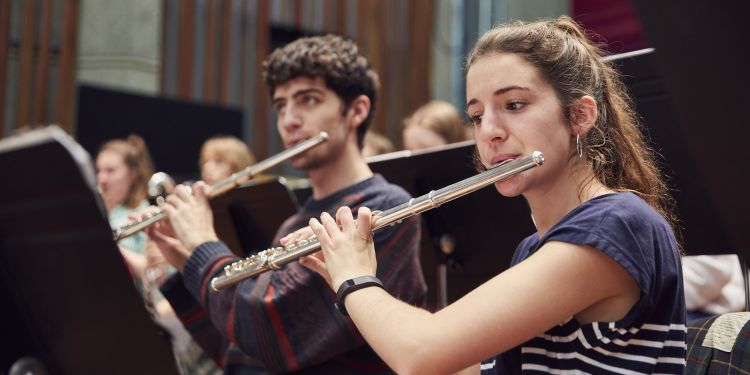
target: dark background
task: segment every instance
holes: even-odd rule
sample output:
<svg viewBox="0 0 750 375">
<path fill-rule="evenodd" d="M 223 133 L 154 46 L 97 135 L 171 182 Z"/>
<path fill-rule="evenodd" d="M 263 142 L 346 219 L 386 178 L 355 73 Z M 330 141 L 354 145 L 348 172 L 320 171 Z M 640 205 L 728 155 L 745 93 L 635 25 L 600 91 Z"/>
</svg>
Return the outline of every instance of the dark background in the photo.
<svg viewBox="0 0 750 375">
<path fill-rule="evenodd" d="M 136 134 L 144 139 L 154 162 L 155 170 L 166 172 L 178 180 L 195 179 L 198 175 L 198 162 L 200 148 L 205 140 L 215 135 L 231 135 L 241 138 L 243 115 L 241 110 L 161 97 L 152 97 L 110 90 L 93 86 L 81 85 L 79 89 L 76 140 L 95 158 L 97 151 L 106 141 L 116 138 L 125 138 L 130 134 Z"/>
</svg>

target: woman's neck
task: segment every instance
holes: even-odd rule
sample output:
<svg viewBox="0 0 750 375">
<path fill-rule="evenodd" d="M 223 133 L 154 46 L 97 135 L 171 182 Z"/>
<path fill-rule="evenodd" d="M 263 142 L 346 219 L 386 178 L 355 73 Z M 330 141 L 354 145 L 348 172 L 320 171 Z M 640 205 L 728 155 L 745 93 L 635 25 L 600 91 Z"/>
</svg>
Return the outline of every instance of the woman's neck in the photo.
<svg viewBox="0 0 750 375">
<path fill-rule="evenodd" d="M 114 208 L 121 203 L 119 202 L 117 202 L 105 200 L 105 205 L 107 212 L 107 213 L 111 213 Z"/>
<path fill-rule="evenodd" d="M 524 194 L 530 206 L 534 222 L 540 237 L 548 231 L 569 212 L 581 204 L 595 197 L 614 192 L 607 188 L 595 177 L 590 167 L 581 168 L 575 168 L 569 173 L 565 173 L 552 183 L 548 184 L 548 189 L 539 189 Z"/>
</svg>

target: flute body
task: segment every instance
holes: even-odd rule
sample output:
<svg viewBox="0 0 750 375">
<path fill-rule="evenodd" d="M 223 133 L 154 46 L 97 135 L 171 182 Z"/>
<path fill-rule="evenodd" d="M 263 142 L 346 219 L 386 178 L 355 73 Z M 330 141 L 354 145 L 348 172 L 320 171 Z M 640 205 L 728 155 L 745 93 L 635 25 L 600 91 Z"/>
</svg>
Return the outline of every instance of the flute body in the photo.
<svg viewBox="0 0 750 375">
<path fill-rule="evenodd" d="M 418 214 L 465 195 L 532 168 L 544 164 L 544 155 L 540 151 L 535 151 L 525 157 L 502 164 L 481 173 L 438 190 L 431 191 L 427 194 L 412 199 L 402 204 L 385 211 L 373 211 L 373 231 L 400 222 L 404 219 Z M 224 274 L 213 278 L 210 284 L 212 289 L 216 291 L 266 271 L 278 269 L 284 265 L 305 256 L 320 250 L 320 245 L 316 237 L 282 247 L 276 247 L 267 249 L 228 265 L 224 269 Z"/>
<path fill-rule="evenodd" d="M 277 154 L 235 173 L 229 177 L 211 186 L 207 197 L 212 198 L 222 194 L 246 182 L 259 174 L 264 172 L 310 149 L 319 145 L 328 140 L 328 133 L 322 132 L 316 136 L 293 146 Z M 113 234 L 115 241 L 126 238 L 163 219 L 168 215 L 162 207 L 157 212 L 142 219 L 125 225 L 115 230 Z"/>
</svg>

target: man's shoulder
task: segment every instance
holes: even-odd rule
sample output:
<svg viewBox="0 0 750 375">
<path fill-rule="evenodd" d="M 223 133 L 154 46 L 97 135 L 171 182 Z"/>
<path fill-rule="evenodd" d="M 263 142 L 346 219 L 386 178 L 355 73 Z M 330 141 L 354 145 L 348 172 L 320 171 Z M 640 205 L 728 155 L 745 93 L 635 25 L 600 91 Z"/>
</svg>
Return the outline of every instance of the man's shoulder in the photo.
<svg viewBox="0 0 750 375">
<path fill-rule="evenodd" d="M 412 197 L 405 189 L 398 185 L 388 182 L 385 178 L 378 174 L 373 176 L 373 183 L 366 189 L 365 200 L 368 201 L 375 201 L 381 204 L 395 206 L 405 202 L 412 198 Z M 382 207 L 379 209 L 388 208 L 390 207 Z"/>
</svg>

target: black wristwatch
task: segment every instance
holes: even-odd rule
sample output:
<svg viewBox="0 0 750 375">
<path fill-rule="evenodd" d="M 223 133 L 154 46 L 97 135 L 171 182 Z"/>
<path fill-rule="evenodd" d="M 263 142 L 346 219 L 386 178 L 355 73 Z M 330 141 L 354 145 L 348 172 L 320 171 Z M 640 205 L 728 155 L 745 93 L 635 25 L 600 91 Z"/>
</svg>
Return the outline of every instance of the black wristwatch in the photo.
<svg viewBox="0 0 750 375">
<path fill-rule="evenodd" d="M 381 281 L 377 278 L 373 276 L 360 276 L 344 281 L 337 290 L 337 298 L 338 302 L 336 306 L 340 313 L 345 316 L 349 316 L 344 305 L 344 299 L 348 294 L 357 290 L 373 286 L 377 286 L 381 288 L 385 289 Z"/>
</svg>

